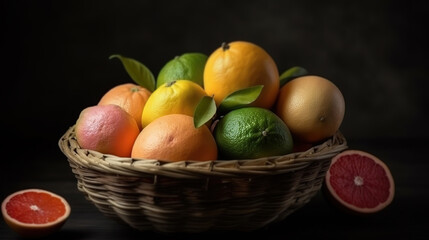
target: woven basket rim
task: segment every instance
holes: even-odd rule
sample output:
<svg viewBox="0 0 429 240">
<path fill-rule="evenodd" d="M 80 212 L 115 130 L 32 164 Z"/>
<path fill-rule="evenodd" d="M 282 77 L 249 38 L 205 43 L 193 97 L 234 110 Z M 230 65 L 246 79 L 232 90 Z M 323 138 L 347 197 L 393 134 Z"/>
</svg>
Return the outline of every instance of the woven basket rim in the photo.
<svg viewBox="0 0 429 240">
<path fill-rule="evenodd" d="M 225 160 L 203 161 L 205 162 L 188 160 L 176 162 L 167 162 L 154 159 L 141 159 L 126 157 L 120 157 L 82 148 L 78 145 L 75 135 L 75 125 L 72 125 L 60 139 L 58 143 L 60 150 L 67 156 L 68 160 L 79 166 L 90 168 L 102 172 L 130 176 L 139 176 L 142 174 L 155 174 L 180 178 L 200 178 L 203 176 L 219 176 L 230 177 L 248 175 L 271 175 L 300 170 L 312 162 L 330 158 L 334 156 L 347 148 L 347 141 L 340 131 L 337 131 L 335 135 L 325 141 L 302 152 L 296 152 L 281 156 L 274 156 L 255 159 Z"/>
</svg>

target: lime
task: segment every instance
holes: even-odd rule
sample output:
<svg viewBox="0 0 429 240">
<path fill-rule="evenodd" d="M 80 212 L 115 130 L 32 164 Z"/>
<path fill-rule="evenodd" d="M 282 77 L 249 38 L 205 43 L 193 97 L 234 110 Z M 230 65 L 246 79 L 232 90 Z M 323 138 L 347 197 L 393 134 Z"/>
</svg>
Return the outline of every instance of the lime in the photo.
<svg viewBox="0 0 429 240">
<path fill-rule="evenodd" d="M 290 131 L 284 122 L 274 113 L 267 109 L 256 107 L 246 107 L 231 111 L 219 120 L 214 130 L 214 134 L 218 147 L 220 157 L 227 159 L 251 159 L 264 157 L 284 155 L 292 152 L 293 144 L 293 140 Z"/>
<path fill-rule="evenodd" d="M 176 80 L 189 80 L 194 82 L 198 84 L 203 88 L 203 77 L 204 69 L 208 56 L 202 53 L 194 52 L 196 53 L 185 53 L 180 56 L 177 56 L 166 63 L 161 69 L 157 77 L 157 88 L 165 83 L 170 82 Z"/>
</svg>

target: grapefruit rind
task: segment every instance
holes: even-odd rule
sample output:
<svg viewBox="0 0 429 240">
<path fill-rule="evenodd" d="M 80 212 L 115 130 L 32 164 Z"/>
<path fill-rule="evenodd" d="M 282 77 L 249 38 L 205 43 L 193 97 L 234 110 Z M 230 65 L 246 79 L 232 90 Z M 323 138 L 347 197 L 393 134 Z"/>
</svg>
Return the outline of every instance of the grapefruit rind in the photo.
<svg viewBox="0 0 429 240">
<path fill-rule="evenodd" d="M 355 154 L 367 157 L 373 160 L 377 164 L 381 166 L 384 170 L 387 178 L 389 182 L 389 194 L 387 198 L 384 202 L 380 202 L 377 206 L 370 208 L 359 207 L 343 200 L 332 186 L 330 183 L 331 174 L 330 169 L 326 172 L 325 179 L 325 187 L 329 195 L 330 199 L 337 203 L 336 206 L 340 205 L 340 207 L 347 209 L 354 213 L 359 214 L 370 214 L 378 212 L 390 205 L 393 200 L 395 193 L 395 186 L 393 178 L 389 169 L 387 165 L 382 161 L 380 159 L 369 153 L 358 150 L 347 150 L 339 154 L 334 157 L 331 162 L 331 166 L 335 164 L 340 158 L 345 156 Z"/>
<path fill-rule="evenodd" d="M 64 198 L 58 195 L 48 191 L 40 189 L 25 189 L 11 194 L 2 202 L 1 209 L 2 214 L 5 221 L 10 228 L 23 237 L 32 237 L 36 238 L 46 236 L 51 234 L 55 232 L 61 228 L 69 216 L 71 211 L 70 205 L 68 203 Z M 27 192 L 39 192 L 48 194 L 52 196 L 61 200 L 65 207 L 65 213 L 54 221 L 47 223 L 38 224 L 30 223 L 25 223 L 21 222 L 16 219 L 11 217 L 8 213 L 6 209 L 7 203 L 15 196 Z"/>
</svg>

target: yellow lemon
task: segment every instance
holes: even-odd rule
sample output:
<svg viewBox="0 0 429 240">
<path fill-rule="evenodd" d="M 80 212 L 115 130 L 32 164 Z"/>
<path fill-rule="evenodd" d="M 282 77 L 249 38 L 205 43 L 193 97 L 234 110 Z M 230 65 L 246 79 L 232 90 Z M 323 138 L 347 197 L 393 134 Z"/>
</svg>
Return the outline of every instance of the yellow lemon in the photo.
<svg viewBox="0 0 429 240">
<path fill-rule="evenodd" d="M 142 126 L 143 128 L 156 119 L 162 116 L 170 114 L 184 114 L 189 116 L 193 116 L 196 107 L 202 98 L 207 95 L 203 88 L 196 83 L 188 80 L 178 80 L 166 83 L 157 88 L 150 96 L 147 101 L 143 110 L 142 117 Z"/>
</svg>

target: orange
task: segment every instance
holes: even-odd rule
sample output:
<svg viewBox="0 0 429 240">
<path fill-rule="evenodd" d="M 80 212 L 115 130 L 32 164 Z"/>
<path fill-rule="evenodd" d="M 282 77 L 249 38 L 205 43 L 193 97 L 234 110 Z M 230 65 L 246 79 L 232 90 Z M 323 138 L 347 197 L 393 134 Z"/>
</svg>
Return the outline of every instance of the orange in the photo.
<svg viewBox="0 0 429 240">
<path fill-rule="evenodd" d="M 164 84 L 157 88 L 151 95 L 146 103 L 145 107 L 144 107 L 141 119 L 143 128 L 147 126 L 151 122 L 159 117 L 170 114 L 184 114 L 189 116 L 193 116 L 197 105 L 204 96 L 206 96 L 206 93 L 202 87 L 196 83 L 189 80 L 176 80 Z"/>
<path fill-rule="evenodd" d="M 276 111 L 277 115 L 281 117 L 288 127 L 296 140 L 313 143 L 334 135 L 342 123 L 345 111 L 345 102 L 342 94 L 338 87 L 328 79 L 318 76 L 302 76 L 294 79 L 287 83 L 281 88 L 277 103 Z"/>
<path fill-rule="evenodd" d="M 98 104 L 99 105 L 115 104 L 121 107 L 133 117 L 136 121 L 140 129 L 142 128 L 141 123 L 141 118 L 143 109 L 147 100 L 151 94 L 151 92 L 145 88 L 141 86 L 135 84 L 129 83 L 124 83 L 126 84 L 121 84 L 114 87 L 105 93 L 100 100 Z"/>
<path fill-rule="evenodd" d="M 210 55 L 206 63 L 204 70 L 204 88 L 208 96 L 213 96 L 217 105 L 219 105 L 225 97 L 238 90 L 258 85 L 264 86 L 260 95 L 251 105 L 266 108 L 270 108 L 274 103 L 277 97 L 279 89 L 279 74 L 277 66 L 273 59 L 264 49 L 257 45 L 249 42 L 241 41 L 236 41 L 227 44 L 223 44 Z"/>
<path fill-rule="evenodd" d="M 43 237 L 53 233 L 60 229 L 63 225 L 71 212 L 71 209 L 67 201 L 62 197 L 49 191 L 38 189 L 25 189 L 11 194 L 2 202 L 1 209 L 5 222 L 15 231 L 20 235 L 24 237 Z"/>
<path fill-rule="evenodd" d="M 141 132 L 135 141 L 131 155 L 133 158 L 156 159 L 171 162 L 186 160 L 203 161 L 216 160 L 217 156 L 217 148 L 216 143 L 208 127 L 204 125 L 198 128 L 194 127 L 193 117 L 182 114 L 170 114 L 158 118 L 145 127 Z"/>
<path fill-rule="evenodd" d="M 77 141 L 82 148 L 97 151 L 106 154 L 116 155 L 122 157 L 130 157 L 133 144 L 140 131 L 138 126 L 133 117 L 120 107 L 111 103 L 110 105 L 99 105 L 88 107 L 81 111 L 81 112 L 75 126 L 76 137 Z"/>
</svg>

